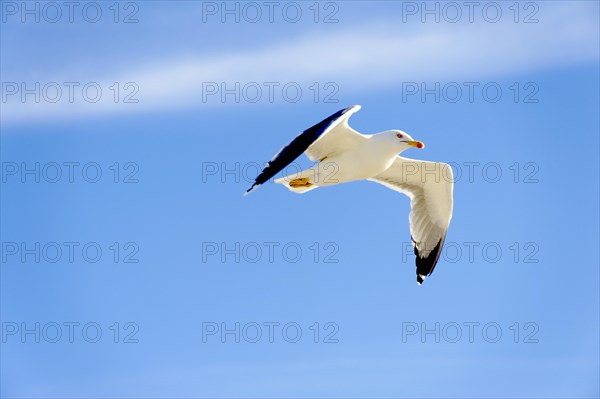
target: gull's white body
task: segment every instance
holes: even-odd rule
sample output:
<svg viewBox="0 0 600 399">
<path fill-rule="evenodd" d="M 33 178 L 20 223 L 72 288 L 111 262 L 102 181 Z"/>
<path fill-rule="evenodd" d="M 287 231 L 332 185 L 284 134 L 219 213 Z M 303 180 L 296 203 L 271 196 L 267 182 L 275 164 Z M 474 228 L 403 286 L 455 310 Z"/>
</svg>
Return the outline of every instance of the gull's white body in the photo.
<svg viewBox="0 0 600 399">
<path fill-rule="evenodd" d="M 287 186 L 290 190 L 298 193 L 302 193 L 314 188 L 367 179 L 375 176 L 387 170 L 394 162 L 397 157 L 398 150 L 392 149 L 383 141 L 378 139 L 377 135 L 371 136 L 365 136 L 364 143 L 357 147 L 324 159 L 305 171 L 276 180 L 276 182 L 284 184 L 292 179 L 303 177 L 309 178 L 312 185 L 310 188 L 294 188 Z"/>
</svg>

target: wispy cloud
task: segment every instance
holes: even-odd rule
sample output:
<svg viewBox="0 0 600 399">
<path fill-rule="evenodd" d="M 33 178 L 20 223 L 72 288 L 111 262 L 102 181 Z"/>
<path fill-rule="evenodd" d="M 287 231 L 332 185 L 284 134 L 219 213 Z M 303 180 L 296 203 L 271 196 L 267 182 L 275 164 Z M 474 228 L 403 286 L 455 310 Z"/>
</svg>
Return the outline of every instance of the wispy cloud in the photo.
<svg viewBox="0 0 600 399">
<path fill-rule="evenodd" d="M 24 103 L 18 93 L 3 99 L 2 122 L 7 123 L 98 114 L 223 105 L 221 101 L 203 101 L 203 89 L 207 89 L 207 82 L 227 82 L 229 88 L 236 83 L 295 82 L 307 87 L 313 82 L 334 82 L 346 92 L 379 90 L 404 81 L 493 79 L 513 74 L 598 61 L 598 20 L 585 3 L 574 6 L 561 3 L 544 8 L 538 24 L 519 24 L 506 22 L 495 24 L 483 23 L 456 25 L 448 23 L 416 26 L 409 32 L 395 30 L 393 21 L 383 21 L 342 29 L 325 37 L 307 34 L 291 40 L 277 41 L 251 49 L 239 50 L 215 56 L 188 56 L 177 59 L 161 60 L 136 69 L 108 72 L 94 70 L 85 82 L 97 82 L 104 92 L 99 102 L 91 103 L 81 98 L 81 89 L 77 88 L 75 101 L 69 103 L 65 87 L 61 100 L 53 104 L 43 99 L 37 104 L 30 94 Z M 140 91 L 131 97 L 140 101 L 135 104 L 123 104 L 126 95 L 135 91 L 133 86 L 123 87 L 126 82 L 134 82 Z M 54 72 L 40 83 L 73 81 L 59 72 Z M 117 99 L 113 85 L 116 81 L 121 86 Z M 33 82 L 27 81 L 28 87 L 33 87 Z"/>
</svg>

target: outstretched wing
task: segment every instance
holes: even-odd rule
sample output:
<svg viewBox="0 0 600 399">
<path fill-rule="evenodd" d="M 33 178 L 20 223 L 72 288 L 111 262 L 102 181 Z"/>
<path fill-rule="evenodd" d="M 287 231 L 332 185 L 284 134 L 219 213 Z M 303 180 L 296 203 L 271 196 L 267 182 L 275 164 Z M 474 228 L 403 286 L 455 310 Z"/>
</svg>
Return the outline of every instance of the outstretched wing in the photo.
<svg viewBox="0 0 600 399">
<path fill-rule="evenodd" d="M 296 159 L 304 152 L 313 161 L 319 161 L 334 154 L 346 151 L 358 145 L 367 138 L 355 131 L 348 126 L 348 120 L 350 116 L 362 108 L 358 105 L 354 105 L 337 112 L 303 132 L 277 153 L 257 177 L 251 188 L 246 191 L 246 195 L 273 177 Z"/>
<path fill-rule="evenodd" d="M 449 224 L 452 216 L 453 202 L 453 177 L 452 170 L 448 164 L 413 160 L 405 158 L 398 157 L 389 169 L 369 180 L 371 180 L 384 185 L 396 191 L 406 194 L 411 200 L 411 212 L 409 218 L 411 237 L 416 257 L 416 265 L 417 281 L 420 285 L 433 271 L 439 258 Z"/>
</svg>

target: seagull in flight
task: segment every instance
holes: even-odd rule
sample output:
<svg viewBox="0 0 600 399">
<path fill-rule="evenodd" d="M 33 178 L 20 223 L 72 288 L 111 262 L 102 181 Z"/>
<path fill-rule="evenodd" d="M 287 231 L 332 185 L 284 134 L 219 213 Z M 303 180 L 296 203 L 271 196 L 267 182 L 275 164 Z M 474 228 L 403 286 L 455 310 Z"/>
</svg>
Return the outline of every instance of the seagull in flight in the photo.
<svg viewBox="0 0 600 399">
<path fill-rule="evenodd" d="M 351 128 L 348 123 L 350 116 L 361 109 L 361 105 L 354 105 L 337 112 L 303 132 L 277 153 L 257 177 L 253 185 L 245 192 L 246 196 L 285 168 L 303 153 L 312 161 L 317 162 L 312 167 L 292 175 L 276 179 L 275 182 L 285 186 L 294 193 L 305 193 L 318 187 L 323 187 L 360 180 L 367 180 L 375 182 L 408 196 L 411 201 L 411 211 L 409 217 L 411 239 L 416 257 L 416 267 L 417 281 L 419 285 L 432 273 L 438 261 L 452 215 L 453 205 L 453 175 L 449 164 L 408 159 L 398 155 L 409 148 L 424 148 L 424 143 L 415 140 L 408 134 L 400 130 L 390 130 L 370 135 L 360 133 Z"/>
</svg>

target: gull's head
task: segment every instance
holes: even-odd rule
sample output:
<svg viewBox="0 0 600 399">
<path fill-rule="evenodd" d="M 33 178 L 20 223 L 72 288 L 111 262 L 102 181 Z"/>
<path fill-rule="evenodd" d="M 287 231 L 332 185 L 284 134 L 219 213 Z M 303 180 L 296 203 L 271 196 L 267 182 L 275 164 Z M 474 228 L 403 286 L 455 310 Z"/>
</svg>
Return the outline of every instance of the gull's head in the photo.
<svg viewBox="0 0 600 399">
<path fill-rule="evenodd" d="M 422 149 L 420 148 L 424 148 L 424 143 L 420 141 L 414 140 L 410 135 L 403 131 L 399 130 L 391 130 L 382 133 L 377 136 L 381 136 L 381 139 L 393 145 L 400 152 L 412 147 Z"/>
</svg>

